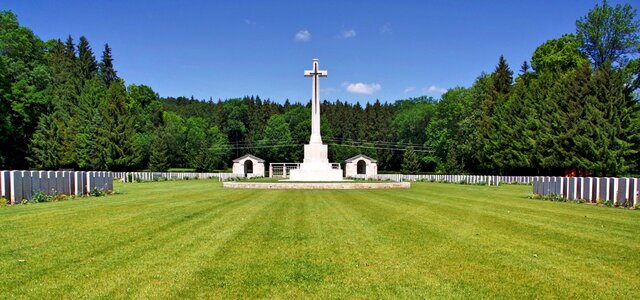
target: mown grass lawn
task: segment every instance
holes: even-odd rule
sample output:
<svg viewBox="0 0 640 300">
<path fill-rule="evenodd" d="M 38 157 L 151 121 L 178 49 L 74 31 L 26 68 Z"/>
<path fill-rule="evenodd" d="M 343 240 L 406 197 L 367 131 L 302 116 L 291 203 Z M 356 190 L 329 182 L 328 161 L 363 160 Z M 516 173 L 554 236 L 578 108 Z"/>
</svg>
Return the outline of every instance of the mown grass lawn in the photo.
<svg viewBox="0 0 640 300">
<path fill-rule="evenodd" d="M 530 186 L 509 186 L 493 187 L 415 182 L 410 190 L 226 190 L 215 180 L 168 182 L 116 184 L 118 194 L 106 197 L 0 208 L 0 298 L 178 298 L 434 298 L 640 298 L 640 211 L 595 207 L 587 205 L 529 200 Z"/>
</svg>

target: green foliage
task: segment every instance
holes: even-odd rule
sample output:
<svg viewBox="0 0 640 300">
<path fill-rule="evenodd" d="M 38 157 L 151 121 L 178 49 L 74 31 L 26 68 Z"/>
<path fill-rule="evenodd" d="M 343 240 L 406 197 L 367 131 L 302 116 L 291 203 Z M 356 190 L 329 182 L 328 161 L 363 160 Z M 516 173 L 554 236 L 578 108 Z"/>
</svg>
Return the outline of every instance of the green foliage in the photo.
<svg viewBox="0 0 640 300">
<path fill-rule="evenodd" d="M 420 170 L 420 159 L 414 150 L 413 146 L 408 146 L 410 147 L 407 147 L 404 153 L 402 167 L 401 172 L 404 174 L 417 174 Z"/>
<path fill-rule="evenodd" d="M 32 196 L 29 202 L 34 203 L 46 202 L 50 202 L 53 201 L 54 197 L 45 193 L 41 191 L 36 191 Z"/>
<path fill-rule="evenodd" d="M 565 72 L 569 70 L 576 69 L 585 64 L 588 63 L 587 55 L 579 49 L 580 43 L 576 39 L 575 35 L 571 34 L 566 34 L 557 39 L 552 39 L 547 41 L 541 45 L 534 51 L 531 62 L 532 68 L 537 72 L 545 70 Z"/>
<path fill-rule="evenodd" d="M 163 131 L 159 131 L 153 141 L 151 149 L 151 155 L 149 161 L 149 170 L 153 172 L 166 172 L 170 166 L 169 159 L 169 147 L 167 139 L 167 135 Z"/>
<path fill-rule="evenodd" d="M 290 148 L 292 143 L 291 133 L 289 127 L 283 115 L 274 115 L 269 118 L 262 138 L 258 143 L 258 147 L 263 147 L 258 149 L 260 154 L 265 160 L 273 162 L 284 162 L 288 161 Z"/>
<path fill-rule="evenodd" d="M 30 138 L 37 126 L 41 115 L 45 110 L 48 103 L 44 93 L 51 80 L 45 57 L 45 43 L 35 36 L 30 29 L 19 25 L 17 18 L 11 11 L 0 11 L 0 141 L 4 144 L 10 141 L 12 147 L 1 147 L 0 152 L 0 168 L 9 169 L 27 169 L 26 155 Z"/>
<path fill-rule="evenodd" d="M 114 81 L 119 79 L 116 74 L 117 73 L 113 65 L 113 57 L 112 59 L 111 49 L 107 43 L 104 48 L 102 59 L 99 65 L 99 73 L 106 86 L 108 86 Z"/>
<path fill-rule="evenodd" d="M 596 5 L 586 16 L 582 17 L 576 22 L 577 32 L 577 38 L 580 43 L 582 50 L 589 55 L 596 69 L 598 69 L 608 64 L 612 64 L 623 67 L 627 64 L 630 55 L 637 54 L 640 48 L 640 20 L 636 19 L 636 10 L 628 4 L 623 5 L 619 4 L 612 8 L 606 0 L 600 5 Z"/>
<path fill-rule="evenodd" d="M 379 172 L 401 170 L 411 173 L 421 171 L 482 174 L 561 174 L 569 170 L 602 176 L 637 173 L 640 168 L 640 113 L 637 90 L 640 85 L 640 58 L 634 58 L 640 48 L 635 11 L 628 5 L 611 7 L 604 1 L 577 22 L 577 35 L 566 34 L 541 44 L 531 57 L 532 72 L 525 60 L 517 77 L 501 55 L 493 73 L 480 75 L 471 87 L 454 87 L 437 99 L 422 97 L 385 103 L 375 100 L 365 104 L 340 101 L 321 103 L 323 141 L 329 144 L 329 161 L 340 162 L 359 153 L 378 159 Z M 310 104 L 286 101 L 282 104 L 255 96 L 215 101 L 181 97 L 162 98 L 146 85 L 125 84 L 113 66 L 112 50 L 107 43 L 98 62 L 86 37 L 81 36 L 75 45 L 73 37 L 43 42 L 27 28 L 20 26 L 14 13 L 3 11 L 0 16 L 0 144 L 12 146 L 0 148 L 0 166 L 4 169 L 24 169 L 28 168 L 94 170 L 167 170 L 169 166 L 204 171 L 226 169 L 231 159 L 251 152 L 269 161 L 297 162 L 303 159 L 303 144 L 308 141 L 310 130 Z M 414 151 L 409 157 L 401 150 L 410 144 Z M 596 67 L 592 70 L 586 62 L 589 57 Z"/>
<path fill-rule="evenodd" d="M 90 191 L 89 195 L 93 197 L 101 197 L 106 195 L 105 191 L 102 190 L 98 188 L 94 188 L 94 189 Z"/>
</svg>

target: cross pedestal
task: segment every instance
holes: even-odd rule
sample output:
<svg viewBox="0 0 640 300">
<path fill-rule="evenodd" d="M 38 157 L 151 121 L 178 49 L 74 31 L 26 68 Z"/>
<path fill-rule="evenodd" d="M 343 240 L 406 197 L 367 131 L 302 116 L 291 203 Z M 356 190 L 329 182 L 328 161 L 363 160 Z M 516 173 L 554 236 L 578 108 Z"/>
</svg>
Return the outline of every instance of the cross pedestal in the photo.
<svg viewBox="0 0 640 300">
<path fill-rule="evenodd" d="M 322 143 L 320 128 L 319 77 L 326 77 L 329 73 L 325 70 L 319 70 L 318 59 L 313 59 L 313 70 L 308 70 L 304 72 L 305 77 L 313 77 L 312 81 L 311 134 L 309 144 L 304 145 L 304 158 L 303 162 L 298 169 L 290 170 L 290 181 L 339 181 L 343 180 L 341 169 L 333 169 L 331 164 L 328 161 L 328 146 Z"/>
</svg>

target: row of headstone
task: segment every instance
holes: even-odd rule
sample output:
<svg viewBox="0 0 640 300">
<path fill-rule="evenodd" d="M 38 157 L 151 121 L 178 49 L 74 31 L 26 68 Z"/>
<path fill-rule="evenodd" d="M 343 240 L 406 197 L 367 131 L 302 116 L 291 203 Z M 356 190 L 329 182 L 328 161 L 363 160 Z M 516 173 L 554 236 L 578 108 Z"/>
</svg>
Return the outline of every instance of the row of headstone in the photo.
<svg viewBox="0 0 640 300">
<path fill-rule="evenodd" d="M 112 172 L 98 171 L 27 171 L 16 170 L 8 171 L 4 170 L 0 172 L 0 196 L 9 200 L 11 204 L 18 204 L 23 202 L 23 200 L 30 200 L 37 192 L 41 192 L 50 195 L 64 194 L 81 196 L 86 195 L 95 189 L 106 192 L 113 190 L 113 176 Z"/>
<path fill-rule="evenodd" d="M 233 178 L 244 177 L 244 174 L 224 173 L 209 173 L 187 172 L 114 172 L 114 177 L 124 182 L 128 182 L 151 181 L 163 179 L 169 180 L 200 179 L 216 178 L 220 181 L 227 181 Z"/>
<path fill-rule="evenodd" d="M 634 178 L 593 177 L 534 177 L 533 182 L 533 193 L 544 196 L 554 194 L 565 199 L 574 200 L 582 199 L 588 202 L 607 201 L 611 201 L 615 205 L 631 204 L 637 206 L 640 192 L 640 178 Z"/>
<path fill-rule="evenodd" d="M 381 180 L 387 180 L 400 182 L 401 181 L 432 181 L 452 183 L 477 184 L 496 185 L 497 187 L 500 183 L 513 184 L 530 184 L 534 178 L 530 176 L 507 176 L 485 175 L 420 175 L 398 174 L 379 174 L 374 178 Z M 365 179 L 365 175 L 361 174 L 354 177 Z"/>
</svg>

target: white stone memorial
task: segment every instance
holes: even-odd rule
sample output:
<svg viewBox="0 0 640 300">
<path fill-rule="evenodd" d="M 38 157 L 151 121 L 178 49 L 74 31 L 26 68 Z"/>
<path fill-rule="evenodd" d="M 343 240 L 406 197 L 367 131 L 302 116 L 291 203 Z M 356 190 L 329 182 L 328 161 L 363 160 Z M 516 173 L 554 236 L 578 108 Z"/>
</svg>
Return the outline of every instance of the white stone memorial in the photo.
<svg viewBox="0 0 640 300">
<path fill-rule="evenodd" d="M 265 177 L 265 161 L 262 159 L 250 154 L 247 154 L 243 156 L 233 160 L 233 165 L 232 170 L 233 174 L 237 174 L 246 177 Z"/>
<path fill-rule="evenodd" d="M 303 73 L 305 77 L 312 77 L 311 121 L 311 134 L 309 144 L 304 145 L 304 159 L 299 168 L 290 171 L 290 181 L 343 181 L 342 169 L 333 169 L 328 160 L 328 146 L 322 143 L 320 128 L 320 114 L 319 77 L 326 77 L 329 73 L 325 70 L 319 70 L 318 58 L 313 60 L 312 70 L 307 70 Z"/>
<path fill-rule="evenodd" d="M 355 177 L 359 175 L 363 175 L 367 178 L 375 178 L 377 175 L 377 161 L 363 154 L 358 155 L 345 160 L 345 177 Z"/>
</svg>

